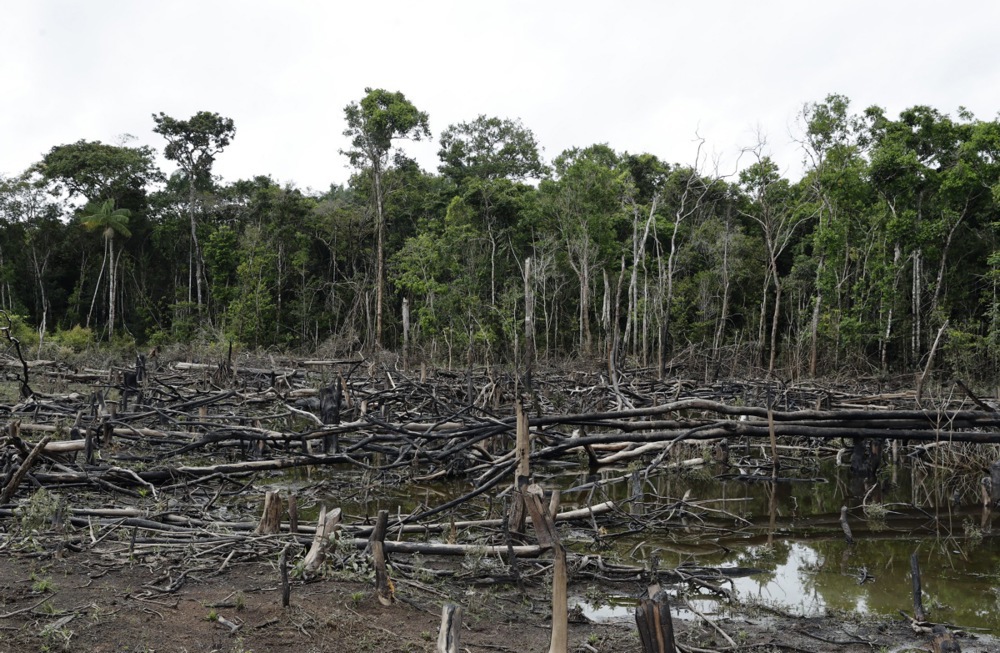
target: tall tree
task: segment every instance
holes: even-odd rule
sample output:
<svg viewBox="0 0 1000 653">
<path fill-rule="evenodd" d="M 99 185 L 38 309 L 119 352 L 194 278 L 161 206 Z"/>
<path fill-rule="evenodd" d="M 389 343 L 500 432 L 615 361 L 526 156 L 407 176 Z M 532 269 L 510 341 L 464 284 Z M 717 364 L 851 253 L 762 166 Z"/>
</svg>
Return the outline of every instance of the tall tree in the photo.
<svg viewBox="0 0 1000 653">
<path fill-rule="evenodd" d="M 372 177 L 375 214 L 376 256 L 375 267 L 376 281 L 374 345 L 380 347 L 383 343 L 383 316 L 385 281 L 385 255 L 384 248 L 386 223 L 383 178 L 390 161 L 390 154 L 394 140 L 404 138 L 416 140 L 430 137 L 427 113 L 419 111 L 401 92 L 391 92 L 381 89 L 365 88 L 366 95 L 361 101 L 348 104 L 344 109 L 348 127 L 343 134 L 351 138 L 351 149 L 341 152 L 348 157 L 352 165 L 362 169 L 366 164 Z"/>
<path fill-rule="evenodd" d="M 607 277 L 611 264 L 618 260 L 623 251 L 621 233 L 628 220 L 623 209 L 622 199 L 628 188 L 629 172 L 622 169 L 619 155 L 606 145 L 594 145 L 584 149 L 573 148 L 564 152 L 554 160 L 556 179 L 542 181 L 540 188 L 544 210 L 551 220 L 553 231 L 559 234 L 566 256 L 566 261 L 578 279 L 579 300 L 577 308 L 578 347 L 586 356 L 592 353 L 594 344 L 591 315 L 593 289 L 598 275 L 604 275 L 604 301 L 601 313 L 603 327 L 608 333 L 612 318 L 612 293 Z"/>
<path fill-rule="evenodd" d="M 31 270 L 35 297 L 33 316 L 38 329 L 40 344 L 44 339 L 48 319 L 52 308 L 49 287 L 53 282 L 46 273 L 55 251 L 62 243 L 61 202 L 55 202 L 45 191 L 45 183 L 29 170 L 18 177 L 7 179 L 0 176 L 0 239 L 0 308 L 12 311 L 12 301 L 11 282 L 19 276 L 15 271 L 14 258 L 27 259 L 27 267 Z"/>
<path fill-rule="evenodd" d="M 149 146 L 135 147 L 109 145 L 98 141 L 81 140 L 74 143 L 53 147 L 33 169 L 41 174 L 43 178 L 73 196 L 82 196 L 92 203 L 112 199 L 117 205 L 136 210 L 141 209 L 144 202 L 147 186 L 162 179 L 162 174 L 156 166 L 154 152 Z"/>
<path fill-rule="evenodd" d="M 216 157 L 230 144 L 236 132 L 233 120 L 212 112 L 200 111 L 187 120 L 179 120 L 162 113 L 152 115 L 155 125 L 154 132 L 164 137 L 168 143 L 164 151 L 166 158 L 176 162 L 187 177 L 188 197 L 188 215 L 190 223 L 193 270 L 189 278 L 189 301 L 192 301 L 190 277 L 194 276 L 195 298 L 199 307 L 207 300 L 207 287 L 203 296 L 204 261 L 197 235 L 197 225 L 195 208 L 196 189 L 209 187 L 211 180 L 211 169 Z"/>
<path fill-rule="evenodd" d="M 503 270 L 498 271 L 498 255 L 503 243 L 511 244 L 510 232 L 518 227 L 518 214 L 510 209 L 518 206 L 521 193 L 518 183 L 528 178 L 541 178 L 547 170 L 540 157 L 538 144 L 534 134 L 519 121 L 481 115 L 475 121 L 450 125 L 441 135 L 439 157 L 442 162 L 438 170 L 456 184 L 461 198 L 476 214 L 479 230 L 485 233 L 489 248 L 490 287 L 489 304 L 496 307 L 498 294 L 498 276 L 503 276 Z M 516 252 L 510 251 L 506 260 L 512 267 L 520 258 Z"/>
<path fill-rule="evenodd" d="M 539 156 L 539 146 L 533 133 L 519 121 L 481 115 L 473 121 L 451 125 L 441 134 L 439 156 L 442 162 L 438 170 L 459 185 L 468 178 L 523 180 L 527 178 L 541 178 L 547 171 Z"/>
<path fill-rule="evenodd" d="M 805 200 L 813 205 L 818 220 L 812 232 L 810 264 L 815 267 L 809 323 L 809 375 L 815 377 L 818 371 L 821 323 L 826 324 L 837 357 L 841 348 L 841 325 L 853 326 L 866 308 L 858 300 L 869 295 L 855 292 L 862 277 L 879 278 L 886 270 L 874 262 L 869 266 L 869 252 L 879 244 L 878 239 L 870 237 L 867 208 L 874 202 L 870 185 L 866 180 L 868 169 L 859 140 L 861 121 L 849 113 L 849 99 L 832 93 L 824 101 L 805 105 L 801 115 L 805 131 L 802 144 L 808 163 L 807 174 L 803 181 Z M 892 307 L 890 303 L 882 320 L 891 324 Z"/>
<path fill-rule="evenodd" d="M 805 216 L 797 210 L 795 191 L 788 181 L 780 176 L 778 167 L 770 157 L 760 155 L 758 150 L 758 160 L 740 173 L 739 180 L 750 201 L 749 207 L 742 213 L 759 225 L 766 249 L 768 272 L 762 292 L 758 340 L 762 347 L 765 333 L 767 294 L 770 285 L 774 287 L 774 302 L 771 323 L 768 369 L 769 374 L 774 372 L 777 354 L 777 343 L 783 286 L 779 260 L 791 243 L 797 227 L 803 223 Z"/>
<path fill-rule="evenodd" d="M 100 203 L 91 203 L 87 205 L 79 217 L 81 224 L 90 231 L 101 230 L 105 243 L 105 253 L 94 296 L 95 301 L 102 274 L 107 267 L 108 272 L 108 339 L 112 339 L 115 321 L 116 291 L 116 274 L 117 262 L 113 242 L 114 236 L 118 234 L 128 238 L 131 234 L 128 228 L 129 217 L 131 212 L 127 209 L 115 209 L 113 200 L 107 200 Z M 87 322 L 88 327 L 94 303 L 92 300 L 91 311 L 88 315 Z"/>
</svg>

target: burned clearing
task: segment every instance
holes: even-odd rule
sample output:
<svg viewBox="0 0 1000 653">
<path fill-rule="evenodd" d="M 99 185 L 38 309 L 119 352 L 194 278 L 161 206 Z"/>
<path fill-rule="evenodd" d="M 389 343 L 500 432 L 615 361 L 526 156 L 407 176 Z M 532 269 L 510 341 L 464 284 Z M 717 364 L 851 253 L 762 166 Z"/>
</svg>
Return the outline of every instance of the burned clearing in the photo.
<svg viewBox="0 0 1000 653">
<path fill-rule="evenodd" d="M 987 563 L 966 575 L 984 579 L 986 590 L 973 598 L 980 612 L 995 615 L 998 556 L 993 523 L 1000 487 L 1000 412 L 959 383 L 909 391 L 903 384 L 858 380 L 849 385 L 732 381 L 708 384 L 684 379 L 657 380 L 650 370 L 629 370 L 613 380 L 592 365 L 553 367 L 524 378 L 503 368 L 405 370 L 395 359 L 302 360 L 222 355 L 202 363 L 159 355 L 126 366 L 72 367 L 63 362 L 8 360 L 0 416 L 5 428 L 2 455 L 0 650 L 380 650 L 427 651 L 468 650 L 670 650 L 730 650 L 871 651 L 990 649 L 1000 628 L 989 616 L 970 624 L 949 593 L 969 594 L 956 572 L 968 559 Z M 810 604 L 801 609 L 773 597 L 788 582 L 780 568 L 798 555 Z M 748 595 L 747 586 L 767 591 L 768 597 Z"/>
</svg>

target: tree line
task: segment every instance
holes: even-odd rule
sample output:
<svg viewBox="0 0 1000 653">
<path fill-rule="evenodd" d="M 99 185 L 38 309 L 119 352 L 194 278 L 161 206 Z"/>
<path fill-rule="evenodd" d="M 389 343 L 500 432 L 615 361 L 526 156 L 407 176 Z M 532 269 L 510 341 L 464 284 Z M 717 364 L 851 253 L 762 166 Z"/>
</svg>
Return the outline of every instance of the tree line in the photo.
<svg viewBox="0 0 1000 653">
<path fill-rule="evenodd" d="M 237 135 L 233 120 L 208 111 L 183 119 L 155 113 L 151 128 L 164 139 L 163 157 L 177 165 L 169 176 L 157 166 L 157 152 L 147 146 L 86 141 L 57 145 L 21 175 L 0 179 L 0 308 L 16 318 L 24 336 L 76 348 L 100 341 L 143 343 L 234 340 L 249 347 L 300 350 L 404 349 L 408 355 L 454 364 L 607 356 L 664 371 L 680 358 L 714 377 L 732 368 L 788 376 L 909 371 L 923 367 L 934 349 L 941 363 L 973 378 L 989 378 L 1000 359 L 1000 221 L 1000 121 L 982 121 L 963 109 L 954 117 L 927 106 L 914 106 L 892 118 L 876 105 L 856 113 L 840 94 L 803 105 L 799 140 L 806 168 L 798 181 L 784 177 L 761 143 L 744 151 L 737 172 L 710 170 L 700 147 L 693 161 L 672 164 L 654 154 L 617 151 L 605 143 L 567 149 L 547 162 L 533 133 L 521 121 L 483 115 L 441 131 L 438 170 L 426 171 L 405 155 L 402 140 L 431 138 L 428 116 L 398 92 L 370 89 L 344 110 L 352 178 L 323 192 L 306 192 L 263 175 L 226 183 L 212 173 L 215 161 Z"/>
</svg>

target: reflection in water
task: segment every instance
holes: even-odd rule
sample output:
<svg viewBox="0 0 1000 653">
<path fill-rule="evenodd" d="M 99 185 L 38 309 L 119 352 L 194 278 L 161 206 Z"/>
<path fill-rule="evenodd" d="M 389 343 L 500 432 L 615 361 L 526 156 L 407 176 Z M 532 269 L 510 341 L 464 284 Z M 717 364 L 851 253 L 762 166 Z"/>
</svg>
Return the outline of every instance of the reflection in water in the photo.
<svg viewBox="0 0 1000 653">
<path fill-rule="evenodd" d="M 912 610 L 909 558 L 917 550 L 923 578 L 924 602 L 931 620 L 1000 632 L 1000 517 L 983 512 L 978 478 L 964 478 L 930 468 L 889 466 L 875 479 L 853 484 L 847 470 L 826 462 L 800 459 L 801 468 L 782 467 L 782 476 L 799 476 L 799 482 L 772 482 L 769 475 L 757 482 L 732 478 L 732 467 L 654 474 L 640 480 L 633 469 L 602 469 L 594 476 L 567 471 L 539 475 L 546 486 L 562 488 L 563 510 L 613 499 L 622 503 L 625 513 L 657 526 L 629 534 L 605 535 L 602 553 L 645 568 L 655 555 L 662 570 L 686 565 L 757 568 L 765 573 L 720 581 L 743 603 L 756 602 L 794 614 L 811 615 L 838 610 L 892 616 Z M 357 482 L 347 484 L 340 469 L 337 486 L 313 496 L 317 502 L 341 506 L 352 522 L 385 508 L 406 514 L 420 507 L 433 506 L 470 491 L 468 481 L 415 483 L 402 478 L 396 483 L 383 483 L 373 498 L 359 493 Z M 685 588 L 695 608 L 706 614 L 726 611 L 725 601 L 703 589 Z M 623 598 L 621 605 L 582 606 L 592 618 L 633 617 L 634 599 Z M 487 497 L 463 507 L 467 519 L 499 516 L 503 498 Z M 594 535 L 585 526 L 577 539 L 567 530 L 567 546 L 593 554 Z M 847 507 L 855 544 L 847 545 L 840 524 L 840 507 Z M 287 486 L 314 485 L 317 479 L 287 479 Z M 628 502 L 639 494 L 641 506 Z M 333 474 L 321 482 L 333 483 Z"/>
<path fill-rule="evenodd" d="M 821 595 L 810 581 L 809 574 L 806 570 L 815 568 L 819 559 L 818 554 L 809 546 L 794 542 L 788 548 L 787 558 L 775 564 L 773 571 L 765 578 L 754 576 L 734 579 L 734 585 L 740 601 L 754 600 L 764 604 L 779 606 L 784 610 L 803 616 L 811 616 L 821 614 L 826 606 Z"/>
<path fill-rule="evenodd" d="M 824 464 L 808 474 L 831 482 L 779 483 L 720 480 L 707 473 L 665 475 L 652 479 L 659 497 L 678 497 L 690 492 L 688 504 L 703 509 L 698 532 L 675 530 L 620 539 L 616 549 L 632 553 L 637 562 L 657 553 L 662 569 L 687 565 L 759 568 L 766 573 L 725 580 L 742 603 L 757 603 L 804 617 L 832 611 L 846 611 L 895 617 L 912 609 L 909 556 L 917 550 L 922 572 L 924 599 L 931 620 L 1000 633 L 1000 527 L 997 516 L 983 514 L 975 484 L 918 471 L 911 484 L 908 468 L 894 469 L 882 482 L 852 483 L 845 471 Z M 692 602 L 701 612 L 725 613 L 724 600 L 703 590 Z M 855 543 L 848 546 L 839 524 L 840 506 L 847 505 Z M 593 500 L 621 499 L 614 485 Z M 966 486 L 972 489 L 965 493 L 955 491 Z"/>
</svg>

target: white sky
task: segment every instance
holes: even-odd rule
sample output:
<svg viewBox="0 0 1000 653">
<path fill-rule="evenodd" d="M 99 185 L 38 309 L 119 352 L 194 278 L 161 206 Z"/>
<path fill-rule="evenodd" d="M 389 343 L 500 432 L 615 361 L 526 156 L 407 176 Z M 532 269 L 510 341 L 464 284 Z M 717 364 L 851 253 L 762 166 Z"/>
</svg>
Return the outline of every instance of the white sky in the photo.
<svg viewBox="0 0 1000 653">
<path fill-rule="evenodd" d="M 994 119 L 1000 109 L 1000 55 L 997 50 L 1000 4 L 989 0 L 840 0 L 833 2 L 761 0 L 558 1 L 384 0 L 380 2 L 317 0 L 0 0 L 0 174 L 18 174 L 54 146 L 84 139 L 115 143 L 126 132 L 161 151 L 164 141 L 152 132 L 154 111 L 185 119 L 203 109 L 235 119 L 237 135 L 214 169 L 228 182 L 265 173 L 279 182 L 320 190 L 347 180 L 343 107 L 363 96 L 366 85 L 402 92 L 431 118 L 432 143 L 402 145 L 426 170 L 437 170 L 437 137 L 446 126 L 486 115 L 521 119 L 536 135 L 548 161 L 566 148 L 604 142 L 619 151 L 650 152 L 671 163 L 694 163 L 696 130 L 706 140 L 707 152 L 729 167 L 738 149 L 755 144 L 758 129 L 786 174 L 797 177 L 802 156 L 792 140 L 801 106 L 835 92 L 850 97 L 855 112 L 876 103 L 895 115 L 906 107 L 924 103 L 952 116 L 963 105 L 983 119 Z"/>
</svg>

